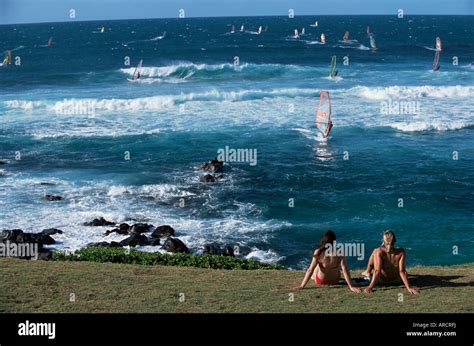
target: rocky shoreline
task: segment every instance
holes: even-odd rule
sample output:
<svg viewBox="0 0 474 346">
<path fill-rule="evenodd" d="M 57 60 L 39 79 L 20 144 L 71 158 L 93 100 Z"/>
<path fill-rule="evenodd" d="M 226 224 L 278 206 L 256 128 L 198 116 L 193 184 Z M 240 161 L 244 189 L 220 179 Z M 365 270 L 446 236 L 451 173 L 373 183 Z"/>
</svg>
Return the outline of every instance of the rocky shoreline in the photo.
<svg viewBox="0 0 474 346">
<path fill-rule="evenodd" d="M 121 241 L 107 241 L 93 242 L 86 245 L 85 248 L 90 247 L 133 248 L 139 246 L 161 246 L 163 250 L 169 253 L 184 253 L 188 254 L 192 252 L 185 243 L 180 239 L 176 235 L 175 229 L 171 226 L 166 224 L 157 226 L 150 224 L 141 222 L 130 224 L 125 222 L 119 223 L 107 220 L 103 216 L 83 223 L 82 226 L 93 227 L 111 227 L 103 233 L 104 238 L 113 233 L 125 236 Z M 38 247 L 38 254 L 37 259 L 48 260 L 52 258 L 52 250 L 44 246 L 56 244 L 56 240 L 51 236 L 57 234 L 64 234 L 62 230 L 55 228 L 49 228 L 36 233 L 30 233 L 20 229 L 7 229 L 0 232 L 0 244 L 6 245 L 7 244 L 36 244 Z M 191 253 L 196 254 L 207 254 L 234 257 L 242 253 L 250 252 L 250 249 L 236 249 L 232 244 L 221 244 L 209 243 Z M 198 167 L 205 173 L 199 177 L 200 182 L 209 183 L 218 181 L 224 178 L 224 162 L 215 158 Z M 62 201 L 64 197 L 57 195 L 46 194 L 43 198 L 47 201 Z M 32 259 L 32 256 L 23 256 L 18 258 Z M 7 162 L 0 161 L 1 165 Z"/>
<path fill-rule="evenodd" d="M 145 223 L 136 223 L 132 224 L 124 223 L 115 223 L 100 217 L 84 223 L 83 226 L 93 227 L 114 226 L 103 234 L 105 237 L 113 233 L 123 235 L 126 237 L 119 242 L 113 241 L 109 242 L 105 241 L 89 243 L 85 247 L 133 248 L 139 246 L 157 246 L 161 245 L 164 250 L 169 253 L 192 253 L 187 245 L 181 240 L 175 236 L 175 231 L 173 227 L 169 225 L 161 225 L 156 227 L 153 225 Z M 20 229 L 13 229 L 0 231 L 0 243 L 6 244 L 36 244 L 38 247 L 38 257 L 35 259 L 46 260 L 51 260 L 53 250 L 47 248 L 44 246 L 56 244 L 56 240 L 51 236 L 55 234 L 64 234 L 62 230 L 54 228 L 49 228 L 36 233 L 25 232 Z M 228 244 L 223 245 L 222 247 L 216 244 L 206 244 L 201 250 L 201 254 L 208 254 L 235 257 L 234 248 Z M 22 256 L 18 258 L 32 259 L 32 256 Z M 193 254 L 200 254 L 197 251 Z"/>
</svg>

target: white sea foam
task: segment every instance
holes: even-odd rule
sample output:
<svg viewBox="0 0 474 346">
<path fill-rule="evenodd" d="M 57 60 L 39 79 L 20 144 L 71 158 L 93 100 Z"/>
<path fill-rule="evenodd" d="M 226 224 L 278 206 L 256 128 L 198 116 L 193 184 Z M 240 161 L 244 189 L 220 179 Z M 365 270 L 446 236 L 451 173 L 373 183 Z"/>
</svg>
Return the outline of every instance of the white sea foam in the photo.
<svg viewBox="0 0 474 346">
<path fill-rule="evenodd" d="M 269 90 L 259 89 L 228 91 L 221 91 L 214 89 L 204 92 L 173 95 L 164 95 L 147 97 L 130 99 L 69 99 L 58 101 L 48 101 L 44 100 L 38 101 L 14 100 L 5 101 L 4 103 L 8 108 L 26 110 L 44 109 L 56 114 L 60 114 L 64 108 L 75 103 L 82 103 L 87 104 L 96 111 L 109 111 L 107 112 L 162 110 L 173 106 L 180 103 L 191 101 L 237 101 L 259 99 L 270 97 L 316 96 L 319 91 L 315 89 L 291 88 L 279 88 Z"/>
<path fill-rule="evenodd" d="M 421 86 L 399 86 L 384 87 L 374 87 L 358 86 L 351 89 L 355 94 L 364 98 L 374 100 L 385 100 L 389 98 L 395 98 L 399 99 L 428 97 L 435 98 L 443 98 L 447 99 L 456 98 L 467 98 L 474 97 L 474 87 L 470 86 L 431 86 L 427 85 Z"/>
<path fill-rule="evenodd" d="M 264 263 L 276 263 L 286 258 L 283 256 L 278 255 L 275 251 L 271 250 L 260 250 L 256 248 L 253 248 L 251 252 L 244 258 L 248 259 L 252 259 L 257 260 Z"/>
<path fill-rule="evenodd" d="M 397 122 L 389 124 L 389 126 L 398 130 L 405 132 L 411 132 L 428 131 L 432 130 L 437 131 L 441 131 L 456 130 L 464 128 L 470 126 L 470 124 L 464 121 L 459 120 L 449 121 L 432 120 L 428 121 L 424 121 L 402 122 Z"/>
<path fill-rule="evenodd" d="M 266 242 L 273 232 L 284 227 L 291 227 L 290 223 L 273 220 L 262 221 L 254 216 L 254 206 L 250 203 L 236 203 L 237 209 L 230 209 L 217 218 L 205 219 L 189 216 L 181 216 L 172 209 L 157 206 L 155 200 L 163 200 L 174 197 L 195 195 L 187 191 L 188 187 L 169 184 L 157 184 L 141 186 L 112 185 L 110 181 L 90 182 L 80 186 L 66 180 L 54 179 L 55 185 L 38 187 L 41 182 L 50 182 L 51 179 L 5 176 L 1 185 L 8 188 L 7 200 L 12 201 L 19 199 L 30 202 L 34 208 L 23 209 L 21 218 L 16 217 L 18 212 L 12 204 L 1 206 L 4 216 L 0 220 L 0 229 L 20 228 L 30 232 L 37 232 L 43 229 L 54 227 L 63 230 L 64 234 L 56 234 L 53 238 L 58 242 L 50 247 L 57 250 L 73 251 L 83 247 L 92 242 L 109 241 L 119 241 L 127 237 L 115 233 L 105 236 L 104 232 L 112 227 L 94 227 L 84 226 L 83 223 L 102 216 L 107 220 L 119 223 L 147 222 L 156 225 L 170 224 L 176 229 L 177 237 L 182 240 L 194 251 L 199 251 L 205 244 L 217 242 L 222 245 L 230 243 L 248 247 L 253 241 Z M 277 261 L 282 258 L 272 251 L 266 251 L 253 247 L 249 258 L 261 258 L 268 262 Z M 42 200 L 45 193 L 59 190 L 64 199 L 54 204 Z M 155 251 L 164 252 L 161 246 L 155 247 L 146 246 L 136 248 L 143 251 Z M 143 199 L 146 195 L 153 199 Z M 205 194 L 200 197 L 208 198 Z"/>
</svg>

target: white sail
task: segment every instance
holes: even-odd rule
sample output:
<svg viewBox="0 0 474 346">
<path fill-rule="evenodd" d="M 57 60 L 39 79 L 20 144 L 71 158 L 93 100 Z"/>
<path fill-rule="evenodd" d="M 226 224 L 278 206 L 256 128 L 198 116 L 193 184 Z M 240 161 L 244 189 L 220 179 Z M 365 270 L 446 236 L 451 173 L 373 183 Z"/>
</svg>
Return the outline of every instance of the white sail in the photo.
<svg viewBox="0 0 474 346">
<path fill-rule="evenodd" d="M 370 34 L 369 38 L 370 42 L 370 47 L 371 45 L 372 50 L 376 50 L 377 48 L 374 36 L 373 34 Z"/>
<path fill-rule="evenodd" d="M 324 33 L 322 33 L 320 37 L 321 38 L 321 42 L 322 44 L 326 44 L 326 37 Z"/>
<path fill-rule="evenodd" d="M 137 80 L 140 79 L 141 70 L 142 68 L 143 60 L 141 59 L 135 70 L 132 78 L 133 80 Z"/>
</svg>

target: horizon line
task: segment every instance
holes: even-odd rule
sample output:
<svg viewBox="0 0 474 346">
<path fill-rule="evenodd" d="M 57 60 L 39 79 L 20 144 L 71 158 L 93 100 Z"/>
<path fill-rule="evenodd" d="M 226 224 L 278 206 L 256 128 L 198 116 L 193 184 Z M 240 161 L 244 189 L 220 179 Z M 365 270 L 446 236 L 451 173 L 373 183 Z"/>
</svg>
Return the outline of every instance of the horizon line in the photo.
<svg viewBox="0 0 474 346">
<path fill-rule="evenodd" d="M 151 20 L 164 20 L 175 19 L 179 20 L 194 19 L 225 18 L 245 18 L 268 17 L 282 17 L 289 18 L 288 15 L 248 15 L 244 16 L 209 16 L 205 17 L 199 16 L 189 16 L 184 18 L 174 17 L 133 18 L 98 19 L 80 20 L 72 19 L 61 21 L 62 20 L 54 21 L 23 22 L 0 24 L 0 26 L 19 25 L 42 24 L 67 23 L 76 22 L 76 23 L 89 22 L 112 21 L 128 21 Z M 342 16 L 398 16 L 395 14 L 323 14 L 325 15 L 317 14 L 306 14 L 304 15 L 295 15 L 294 19 L 298 17 L 309 17 Z M 474 14 L 405 14 L 404 17 L 425 16 L 474 16 Z"/>
</svg>

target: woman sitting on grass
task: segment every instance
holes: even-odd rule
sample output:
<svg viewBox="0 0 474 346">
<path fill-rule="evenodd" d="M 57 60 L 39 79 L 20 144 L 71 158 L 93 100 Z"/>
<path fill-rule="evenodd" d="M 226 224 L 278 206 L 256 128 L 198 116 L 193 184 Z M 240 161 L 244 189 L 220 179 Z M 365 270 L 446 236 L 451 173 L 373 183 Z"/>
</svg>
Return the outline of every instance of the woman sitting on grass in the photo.
<svg viewBox="0 0 474 346">
<path fill-rule="evenodd" d="M 364 289 L 365 293 L 371 293 L 375 284 L 390 285 L 397 285 L 403 282 L 410 294 L 419 294 L 419 289 L 410 286 L 405 266 L 405 250 L 401 248 L 393 248 L 396 241 L 395 234 L 390 230 L 386 230 L 383 235 L 383 243 L 381 247 L 375 249 L 369 259 L 368 266 L 366 270 L 361 274 L 364 276 L 371 277 L 372 268 L 374 271 L 369 286 Z"/>
<path fill-rule="evenodd" d="M 333 245 L 336 239 L 336 235 L 330 229 L 322 235 L 319 245 L 314 252 L 312 257 L 312 261 L 300 286 L 295 289 L 303 289 L 306 285 L 311 277 L 318 286 L 323 285 L 332 285 L 337 284 L 340 278 L 340 274 L 339 267 L 341 267 L 343 272 L 344 277 L 349 287 L 352 292 L 359 293 L 360 289 L 352 285 L 350 274 L 347 268 L 345 256 L 329 255 L 327 253 L 327 244 Z"/>
</svg>

